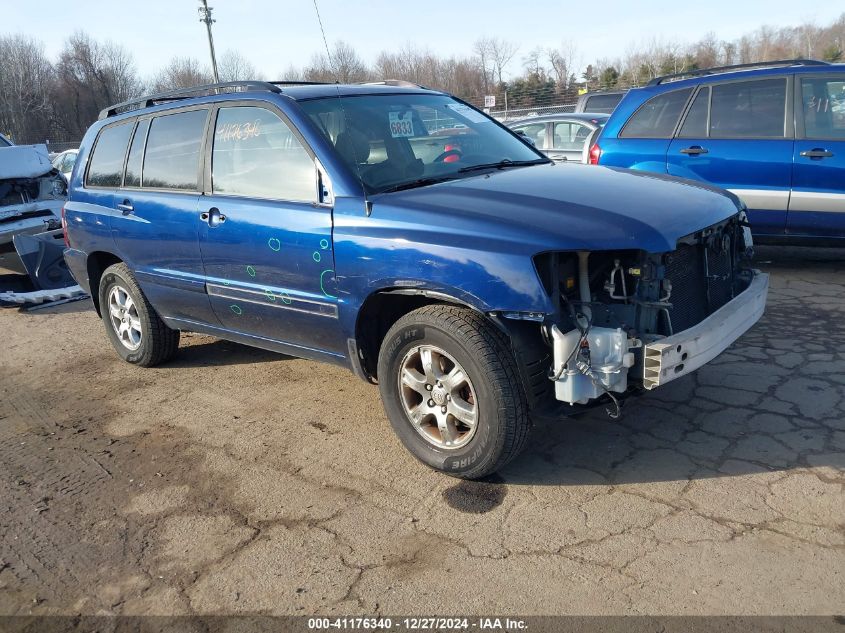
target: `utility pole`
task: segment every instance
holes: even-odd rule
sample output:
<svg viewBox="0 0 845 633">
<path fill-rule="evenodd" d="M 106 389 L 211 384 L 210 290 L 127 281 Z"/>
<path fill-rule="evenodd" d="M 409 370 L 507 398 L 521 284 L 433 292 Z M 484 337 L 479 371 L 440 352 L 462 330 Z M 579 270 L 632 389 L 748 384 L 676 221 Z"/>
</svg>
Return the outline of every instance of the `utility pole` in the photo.
<svg viewBox="0 0 845 633">
<path fill-rule="evenodd" d="M 199 0 L 201 6 L 197 9 L 200 16 L 200 22 L 206 23 L 210 50 L 213 74 L 215 83 L 219 83 L 219 78 L 212 33 L 211 26 L 215 21 L 212 17 L 212 8 L 207 6 L 207 0 Z"/>
</svg>

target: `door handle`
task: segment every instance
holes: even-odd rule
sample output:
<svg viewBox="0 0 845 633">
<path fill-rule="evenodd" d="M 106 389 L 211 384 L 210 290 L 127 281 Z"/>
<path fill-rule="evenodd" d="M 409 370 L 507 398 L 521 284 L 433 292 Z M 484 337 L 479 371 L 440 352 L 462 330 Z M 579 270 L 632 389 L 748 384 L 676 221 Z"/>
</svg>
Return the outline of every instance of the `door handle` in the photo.
<svg viewBox="0 0 845 633">
<path fill-rule="evenodd" d="M 681 154 L 692 155 L 706 154 L 710 151 L 700 146 L 693 146 L 679 150 Z"/>
<path fill-rule="evenodd" d="M 833 153 L 825 149 L 821 148 L 815 148 L 811 150 L 807 150 L 800 152 L 800 156 L 809 158 L 813 159 L 817 159 L 829 157 L 833 157 L 835 155 Z"/>
<path fill-rule="evenodd" d="M 220 213 L 219 208 L 213 207 L 207 212 L 202 212 L 200 215 L 201 220 L 206 222 L 213 227 L 218 225 L 226 221 L 226 216 Z"/>
<path fill-rule="evenodd" d="M 126 199 L 116 205 L 116 208 L 121 211 L 124 215 L 128 215 L 134 211 L 134 207 L 130 200 Z"/>
</svg>

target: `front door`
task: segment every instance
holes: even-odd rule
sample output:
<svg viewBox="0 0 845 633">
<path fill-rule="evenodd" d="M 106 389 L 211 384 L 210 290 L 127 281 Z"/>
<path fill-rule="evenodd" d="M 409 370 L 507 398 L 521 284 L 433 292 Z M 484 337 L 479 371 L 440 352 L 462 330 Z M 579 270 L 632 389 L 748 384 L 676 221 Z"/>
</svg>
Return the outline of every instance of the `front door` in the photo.
<svg viewBox="0 0 845 633">
<path fill-rule="evenodd" d="M 794 141 L 791 120 L 786 77 L 768 79 L 735 81 L 700 87 L 667 153 L 667 172 L 672 175 L 711 183 L 734 192 L 747 204 L 753 232 L 758 235 L 781 235 L 785 232 L 791 181 L 791 166 Z"/>
<path fill-rule="evenodd" d="M 214 310 L 225 330 L 252 338 L 253 344 L 279 343 L 294 355 L 313 356 L 309 351 L 337 355 L 346 354 L 339 328 L 332 245 L 332 209 L 319 201 L 316 163 L 280 112 L 265 107 L 234 105 L 216 109 L 205 196 L 200 197 L 200 240 L 208 293 Z"/>
<path fill-rule="evenodd" d="M 845 238 L 845 74 L 819 76 L 814 74 L 798 78 L 797 131 L 794 153 L 792 195 L 790 201 L 787 228 L 787 233 L 792 235 Z"/>
</svg>

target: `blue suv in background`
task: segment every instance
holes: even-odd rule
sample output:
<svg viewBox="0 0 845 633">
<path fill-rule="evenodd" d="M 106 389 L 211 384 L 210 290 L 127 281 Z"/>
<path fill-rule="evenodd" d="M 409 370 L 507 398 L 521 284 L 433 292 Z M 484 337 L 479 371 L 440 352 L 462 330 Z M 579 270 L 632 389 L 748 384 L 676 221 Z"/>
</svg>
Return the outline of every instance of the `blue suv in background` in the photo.
<svg viewBox="0 0 845 633">
<path fill-rule="evenodd" d="M 296 85 L 244 81 L 158 95 L 108 108 L 83 138 L 63 213 L 67 245 L 64 256 L 77 281 L 90 292 L 114 349 L 126 362 L 145 367 L 165 362 L 177 352 L 180 331 L 200 332 L 261 348 L 340 365 L 378 385 L 390 423 L 407 448 L 427 465 L 460 477 L 481 477 L 501 467 L 524 447 L 532 415 L 570 413 L 599 402 L 618 408 L 618 399 L 666 384 L 710 361 L 759 319 L 766 301 L 767 277 L 750 267 L 751 241 L 742 204 L 733 196 L 706 185 L 633 172 L 554 163 L 498 122 L 452 96 L 412 85 Z M 362 441 L 383 423 L 377 417 L 361 429 Z M 278 393 L 280 405 L 291 396 Z"/>
<path fill-rule="evenodd" d="M 789 60 L 709 69 L 656 78 L 643 88 L 630 90 L 612 115 L 590 153 L 590 163 L 656 172 L 711 183 L 732 191 L 746 203 L 752 230 L 758 241 L 810 242 L 822 240 L 845 244 L 845 65 L 811 60 Z"/>
</svg>

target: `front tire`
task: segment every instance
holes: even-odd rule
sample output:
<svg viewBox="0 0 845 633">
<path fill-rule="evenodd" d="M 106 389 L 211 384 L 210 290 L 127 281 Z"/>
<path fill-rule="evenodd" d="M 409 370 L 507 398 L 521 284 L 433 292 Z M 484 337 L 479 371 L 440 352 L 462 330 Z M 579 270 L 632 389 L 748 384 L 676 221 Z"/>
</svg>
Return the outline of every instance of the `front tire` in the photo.
<svg viewBox="0 0 845 633">
<path fill-rule="evenodd" d="M 177 352 L 180 335 L 179 331 L 170 329 L 157 314 L 145 297 L 128 267 L 123 262 L 108 267 L 101 277 L 99 291 L 100 310 L 107 334 L 117 353 L 127 362 L 144 367 L 151 367 L 167 361 Z"/>
<path fill-rule="evenodd" d="M 431 467 L 453 476 L 470 479 L 482 478 L 501 468 L 519 454 L 526 444 L 530 426 L 527 405 L 515 361 L 506 336 L 481 315 L 469 309 L 450 305 L 429 305 L 413 311 L 398 320 L 385 337 L 379 354 L 378 371 L 380 391 L 389 420 L 401 441 L 414 456 Z"/>
</svg>

